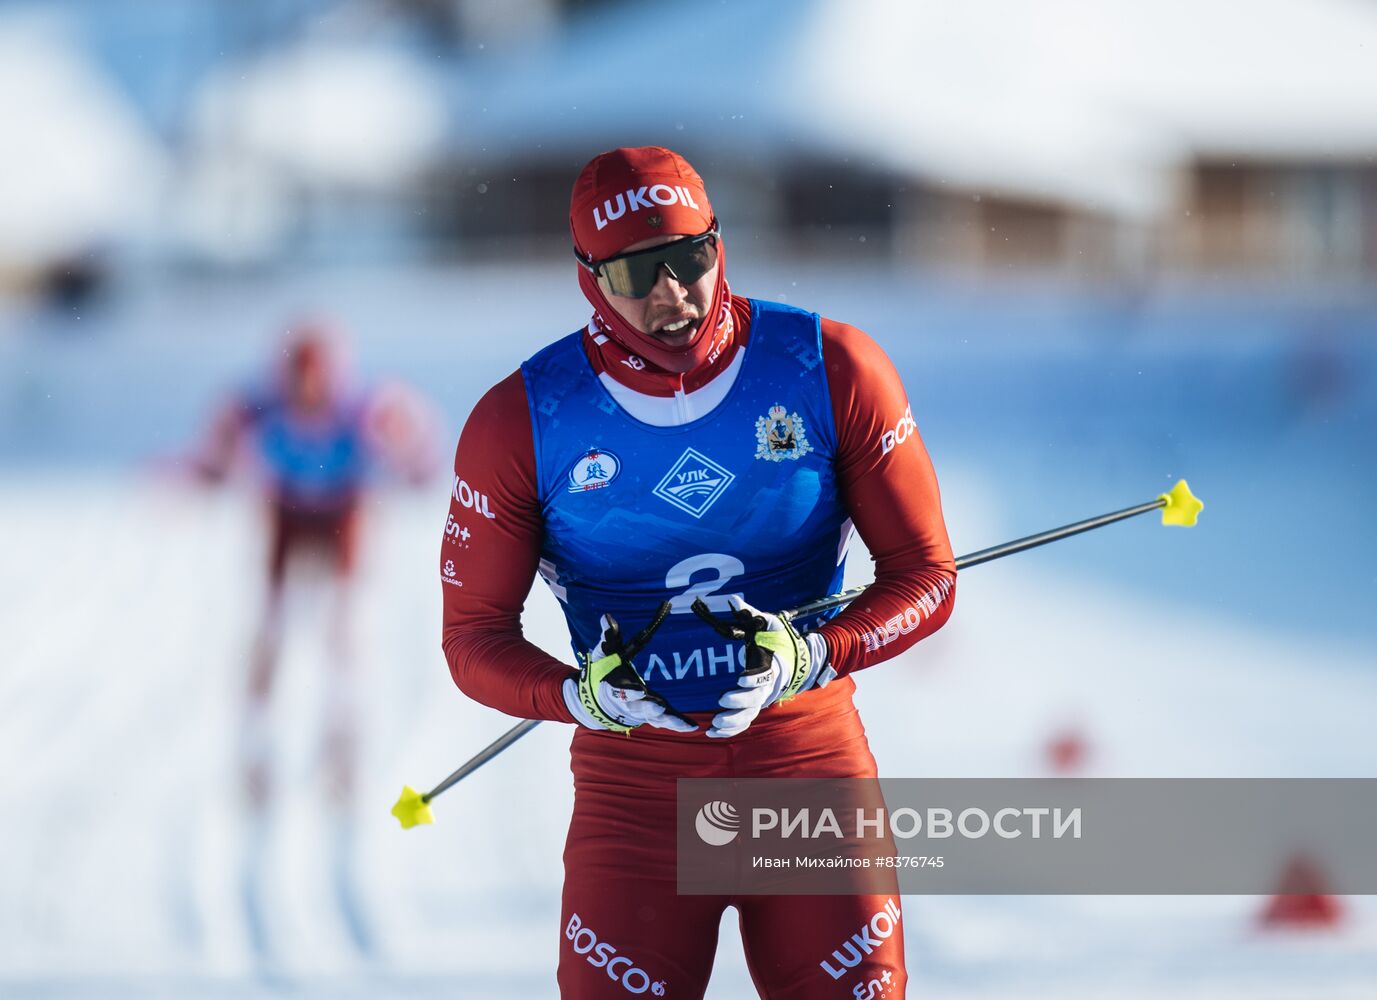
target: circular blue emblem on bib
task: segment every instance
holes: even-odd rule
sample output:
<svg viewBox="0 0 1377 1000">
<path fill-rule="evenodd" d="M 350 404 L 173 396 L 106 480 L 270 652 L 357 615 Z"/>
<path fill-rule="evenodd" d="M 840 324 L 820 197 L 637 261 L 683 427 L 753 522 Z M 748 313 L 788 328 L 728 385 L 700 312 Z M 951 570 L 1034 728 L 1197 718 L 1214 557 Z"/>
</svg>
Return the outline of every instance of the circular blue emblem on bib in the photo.
<svg viewBox="0 0 1377 1000">
<path fill-rule="evenodd" d="M 569 484 L 568 489 L 570 493 L 581 493 L 606 487 L 616 478 L 620 470 L 620 461 L 615 454 L 605 450 L 591 449 L 574 463 L 568 475 Z"/>
</svg>

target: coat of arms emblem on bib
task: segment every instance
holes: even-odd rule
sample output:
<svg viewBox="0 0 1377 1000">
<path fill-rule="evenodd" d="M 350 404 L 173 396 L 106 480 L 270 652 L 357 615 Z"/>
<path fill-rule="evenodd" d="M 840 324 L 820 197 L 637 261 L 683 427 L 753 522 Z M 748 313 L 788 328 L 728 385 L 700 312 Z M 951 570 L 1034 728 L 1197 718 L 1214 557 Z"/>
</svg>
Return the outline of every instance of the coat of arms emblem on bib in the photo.
<svg viewBox="0 0 1377 1000">
<path fill-rule="evenodd" d="M 807 439 L 802 417 L 796 412 L 790 413 L 780 404 L 770 408 L 767 415 L 759 418 L 756 423 L 757 449 L 755 458 L 770 461 L 796 460 L 813 450 Z"/>
</svg>

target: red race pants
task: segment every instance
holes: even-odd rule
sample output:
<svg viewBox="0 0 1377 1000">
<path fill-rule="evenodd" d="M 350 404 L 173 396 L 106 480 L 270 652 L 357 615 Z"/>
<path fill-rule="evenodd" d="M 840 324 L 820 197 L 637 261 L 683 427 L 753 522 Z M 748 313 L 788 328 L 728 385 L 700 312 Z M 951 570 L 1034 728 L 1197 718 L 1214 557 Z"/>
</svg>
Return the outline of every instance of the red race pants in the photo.
<svg viewBox="0 0 1377 1000">
<path fill-rule="evenodd" d="M 763 711 L 746 733 L 730 739 L 707 739 L 702 733 L 678 734 L 642 727 L 628 735 L 578 729 L 571 747 L 576 801 L 566 844 L 558 981 L 564 1000 L 631 996 L 702 997 L 709 980 L 722 913 L 728 905 L 737 908 L 748 967 L 760 995 L 771 998 L 903 998 L 906 980 L 899 894 L 818 896 L 681 896 L 676 893 L 676 779 L 743 777 L 876 777 L 876 767 L 851 698 L 855 683 L 844 679 Z"/>
</svg>

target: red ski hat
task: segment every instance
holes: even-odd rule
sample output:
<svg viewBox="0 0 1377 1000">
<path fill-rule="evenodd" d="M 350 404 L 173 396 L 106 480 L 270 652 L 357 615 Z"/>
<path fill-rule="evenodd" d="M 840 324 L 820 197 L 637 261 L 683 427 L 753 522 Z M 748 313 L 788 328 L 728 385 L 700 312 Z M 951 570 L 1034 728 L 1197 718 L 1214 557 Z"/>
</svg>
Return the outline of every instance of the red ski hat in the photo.
<svg viewBox="0 0 1377 1000">
<path fill-rule="evenodd" d="M 278 383 L 294 404 L 309 408 L 325 405 L 336 398 L 347 382 L 348 369 L 346 351 L 338 335 L 325 320 L 307 317 L 297 320 L 289 326 L 281 349 L 282 353 L 277 366 Z"/>
<path fill-rule="evenodd" d="M 682 156 L 663 147 L 618 148 L 595 157 L 577 176 L 571 198 L 570 223 L 576 254 L 588 265 L 613 257 L 639 241 L 662 235 L 695 236 L 714 228 L 716 220 L 699 175 Z M 719 237 L 716 280 L 713 295 L 691 341 L 682 347 L 668 347 L 651 335 L 636 330 L 610 305 L 589 266 L 579 265 L 579 286 L 595 311 L 594 323 L 626 350 L 666 372 L 686 374 L 720 354 L 731 337 L 730 298 L 725 279 L 724 254 Z"/>
<path fill-rule="evenodd" d="M 336 333 L 326 321 L 316 318 L 301 318 L 289 325 L 282 351 L 281 376 L 287 384 L 294 384 L 306 378 L 320 378 L 332 384 L 340 378 L 344 364 L 344 351 Z"/>
<path fill-rule="evenodd" d="M 619 148 L 599 155 L 584 167 L 574 185 L 571 200 L 571 229 L 576 250 L 591 262 L 610 258 L 638 241 L 664 234 L 696 235 L 711 229 L 715 218 L 702 181 L 691 165 L 677 153 L 662 147 Z"/>
</svg>

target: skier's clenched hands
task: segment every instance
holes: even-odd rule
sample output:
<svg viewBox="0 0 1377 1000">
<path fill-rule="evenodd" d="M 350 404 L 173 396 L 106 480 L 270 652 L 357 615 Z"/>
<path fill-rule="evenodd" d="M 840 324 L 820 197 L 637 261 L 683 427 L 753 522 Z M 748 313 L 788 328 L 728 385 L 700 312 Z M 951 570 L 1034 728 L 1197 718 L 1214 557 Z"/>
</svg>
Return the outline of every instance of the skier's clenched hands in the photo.
<svg viewBox="0 0 1377 1000">
<path fill-rule="evenodd" d="M 603 637 L 598 647 L 581 657 L 578 676 L 564 681 L 563 694 L 566 705 L 577 722 L 586 727 L 624 733 L 643 724 L 679 732 L 690 732 L 699 727 L 672 709 L 664 699 L 650 690 L 635 668 L 633 660 L 645 646 L 669 612 L 671 605 L 666 601 L 659 608 L 649 624 L 629 640 L 623 638 L 619 624 L 609 615 L 603 615 L 600 620 Z"/>
<path fill-rule="evenodd" d="M 700 597 L 694 601 L 692 610 L 723 637 L 745 642 L 745 667 L 734 686 L 719 698 L 719 711 L 706 735 L 710 737 L 728 737 L 738 735 L 749 727 L 761 710 L 777 702 L 787 700 L 810 688 L 824 686 L 836 677 L 836 671 L 827 665 L 828 653 L 825 641 L 816 633 L 801 635 L 789 621 L 774 614 L 757 610 L 738 597 L 732 595 L 729 600 L 732 616 L 722 619 L 715 617 Z"/>
</svg>

